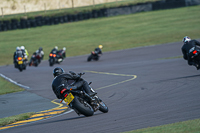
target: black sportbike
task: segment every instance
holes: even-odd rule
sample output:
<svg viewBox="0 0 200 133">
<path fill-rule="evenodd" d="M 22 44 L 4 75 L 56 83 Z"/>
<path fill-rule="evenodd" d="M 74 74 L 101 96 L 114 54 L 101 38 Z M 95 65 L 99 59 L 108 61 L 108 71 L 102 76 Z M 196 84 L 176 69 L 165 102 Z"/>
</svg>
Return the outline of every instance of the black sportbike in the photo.
<svg viewBox="0 0 200 133">
<path fill-rule="evenodd" d="M 52 66 L 57 63 L 59 64 L 63 61 L 62 57 L 54 53 L 50 53 L 49 56 L 49 65 Z"/>
<path fill-rule="evenodd" d="M 88 62 L 92 60 L 98 61 L 100 57 L 100 56 L 96 51 L 92 51 L 90 55 L 88 56 L 87 60 Z"/>
<path fill-rule="evenodd" d="M 99 110 L 100 111 L 104 113 L 106 113 L 108 112 L 108 108 L 106 104 L 96 95 L 95 95 L 91 98 L 82 88 L 81 90 L 71 84 L 71 85 L 67 87 L 66 88 L 64 84 L 63 84 L 58 87 L 62 87 L 60 92 L 63 96 L 64 97 L 61 102 L 64 100 L 68 106 L 72 109 L 79 115 L 81 114 L 85 116 L 92 116 L 94 113 L 95 112 Z M 84 74 L 85 73 L 79 73 L 80 76 Z M 92 82 L 88 83 L 91 84 L 91 83 Z"/>
<path fill-rule="evenodd" d="M 15 68 L 18 68 L 21 73 L 23 70 L 26 70 L 26 62 L 24 57 L 23 59 L 23 57 L 20 53 L 15 59 L 15 64 L 14 62 Z"/>
<path fill-rule="evenodd" d="M 41 57 L 39 55 L 33 54 L 31 57 L 29 64 L 29 66 L 33 66 L 37 67 L 41 61 Z"/>
</svg>

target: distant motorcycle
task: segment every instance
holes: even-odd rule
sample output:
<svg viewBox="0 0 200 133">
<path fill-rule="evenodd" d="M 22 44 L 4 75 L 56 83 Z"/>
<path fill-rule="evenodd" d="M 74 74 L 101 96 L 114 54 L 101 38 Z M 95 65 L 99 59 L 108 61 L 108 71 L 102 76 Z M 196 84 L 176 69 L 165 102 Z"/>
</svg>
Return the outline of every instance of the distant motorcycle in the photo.
<svg viewBox="0 0 200 133">
<path fill-rule="evenodd" d="M 63 61 L 62 57 L 54 53 L 50 53 L 49 56 L 49 65 L 52 66 L 57 63 L 59 64 Z"/>
<path fill-rule="evenodd" d="M 79 115 L 81 114 L 87 116 L 92 116 L 94 113 L 95 112 L 99 110 L 100 111 L 104 113 L 106 113 L 108 112 L 108 108 L 106 104 L 96 95 L 94 95 L 92 101 L 91 98 L 82 88 L 82 90 L 78 90 L 77 87 L 73 86 L 73 84 L 69 85 L 71 86 L 65 87 L 65 85 L 63 84 L 58 87 L 61 87 L 61 92 L 60 92 L 63 96 L 64 98 L 61 102 L 64 100 L 68 106 L 72 109 Z M 80 77 L 85 73 L 79 73 Z M 92 82 L 88 83 L 91 84 L 91 83 Z"/>
<path fill-rule="evenodd" d="M 88 62 L 92 60 L 98 61 L 100 57 L 100 53 L 99 55 L 96 51 L 92 51 L 91 54 L 90 56 L 89 54 L 89 57 L 87 59 Z"/>
<path fill-rule="evenodd" d="M 41 61 L 41 57 L 38 55 L 33 54 L 31 57 L 29 64 L 29 66 L 33 66 L 37 67 Z"/>
<path fill-rule="evenodd" d="M 21 73 L 23 70 L 26 70 L 26 64 L 25 60 L 22 55 L 19 55 L 15 60 L 15 68 L 18 68 Z"/>
</svg>

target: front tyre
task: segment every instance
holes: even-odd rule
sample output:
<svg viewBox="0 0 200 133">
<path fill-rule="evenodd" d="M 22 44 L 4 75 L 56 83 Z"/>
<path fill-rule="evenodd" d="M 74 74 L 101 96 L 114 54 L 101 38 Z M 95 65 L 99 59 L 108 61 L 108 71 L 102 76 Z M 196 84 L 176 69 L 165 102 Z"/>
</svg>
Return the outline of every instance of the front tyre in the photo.
<svg viewBox="0 0 200 133">
<path fill-rule="evenodd" d="M 72 107 L 74 108 L 80 113 L 88 117 L 88 116 L 92 116 L 94 113 L 94 111 L 92 107 L 83 99 L 77 96 L 75 96 L 74 100 L 72 102 Z"/>
<path fill-rule="evenodd" d="M 92 55 L 90 55 L 87 60 L 88 62 L 92 60 Z"/>
<path fill-rule="evenodd" d="M 106 104 L 102 101 L 100 101 L 99 104 L 100 105 L 99 110 L 104 113 L 107 113 L 108 112 L 108 108 Z"/>
</svg>

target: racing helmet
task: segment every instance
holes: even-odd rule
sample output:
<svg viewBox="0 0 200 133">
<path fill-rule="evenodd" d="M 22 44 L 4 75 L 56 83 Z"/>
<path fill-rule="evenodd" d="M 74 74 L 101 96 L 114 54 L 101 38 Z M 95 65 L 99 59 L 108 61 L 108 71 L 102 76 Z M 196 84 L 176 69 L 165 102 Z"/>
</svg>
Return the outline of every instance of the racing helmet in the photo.
<svg viewBox="0 0 200 133">
<path fill-rule="evenodd" d="M 55 69 L 54 67 L 53 74 L 55 78 L 57 76 L 64 73 L 65 72 L 62 68 L 58 67 L 56 67 Z"/>
<path fill-rule="evenodd" d="M 20 47 L 18 45 L 16 48 L 16 51 L 20 50 Z"/>
<path fill-rule="evenodd" d="M 41 47 L 40 46 L 39 51 L 42 51 L 44 49 Z"/>
<path fill-rule="evenodd" d="M 25 50 L 25 47 L 23 46 L 21 46 L 21 50 Z"/>
<path fill-rule="evenodd" d="M 66 49 L 66 47 L 63 47 L 64 52 Z"/>
<path fill-rule="evenodd" d="M 182 41 L 184 42 L 191 41 L 191 38 L 187 36 L 185 36 Z"/>
<path fill-rule="evenodd" d="M 99 45 L 99 48 L 102 49 L 104 47 L 101 45 Z"/>
<path fill-rule="evenodd" d="M 58 47 L 56 45 L 55 48 L 56 49 L 58 50 Z"/>
</svg>

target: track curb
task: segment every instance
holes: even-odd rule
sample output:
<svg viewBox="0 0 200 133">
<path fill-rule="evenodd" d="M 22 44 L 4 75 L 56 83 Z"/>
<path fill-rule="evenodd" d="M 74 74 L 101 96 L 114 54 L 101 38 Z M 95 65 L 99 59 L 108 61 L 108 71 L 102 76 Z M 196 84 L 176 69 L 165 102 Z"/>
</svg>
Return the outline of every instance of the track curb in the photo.
<svg viewBox="0 0 200 133">
<path fill-rule="evenodd" d="M 34 122 L 46 119 L 52 117 L 53 117 L 57 115 L 61 114 L 67 111 L 68 107 L 64 106 L 64 104 L 56 102 L 56 100 L 57 100 L 59 99 L 55 99 L 51 101 L 53 103 L 58 105 L 60 106 L 51 109 L 38 112 L 37 113 L 33 115 L 29 118 L 25 120 L 15 122 L 11 124 L 5 125 L 7 126 L 2 126 L 0 127 L 0 131 L 3 130 L 19 126 Z"/>
</svg>

